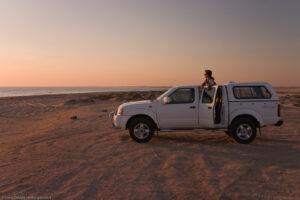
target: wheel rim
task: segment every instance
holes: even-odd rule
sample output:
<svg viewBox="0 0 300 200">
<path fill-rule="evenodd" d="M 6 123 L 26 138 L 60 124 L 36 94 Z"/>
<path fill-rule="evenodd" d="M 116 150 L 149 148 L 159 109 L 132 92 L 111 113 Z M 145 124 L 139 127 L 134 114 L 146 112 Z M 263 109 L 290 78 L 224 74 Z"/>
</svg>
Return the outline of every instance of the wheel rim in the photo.
<svg viewBox="0 0 300 200">
<path fill-rule="evenodd" d="M 150 129 L 148 125 L 144 123 L 139 123 L 135 125 L 134 128 L 134 135 L 139 139 L 144 139 L 148 137 L 150 132 Z"/>
<path fill-rule="evenodd" d="M 253 134 L 252 127 L 248 124 L 241 124 L 237 129 L 237 135 L 240 139 L 244 140 L 248 140 L 252 135 Z"/>
</svg>

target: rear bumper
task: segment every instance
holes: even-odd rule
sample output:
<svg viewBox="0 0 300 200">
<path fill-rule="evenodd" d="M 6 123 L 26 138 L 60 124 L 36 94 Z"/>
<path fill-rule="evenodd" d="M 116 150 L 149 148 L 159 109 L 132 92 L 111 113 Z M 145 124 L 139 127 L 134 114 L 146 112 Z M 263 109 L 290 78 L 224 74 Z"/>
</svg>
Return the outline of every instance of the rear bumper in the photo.
<svg viewBox="0 0 300 200">
<path fill-rule="evenodd" d="M 283 124 L 283 120 L 279 120 L 275 125 L 276 126 L 281 126 Z"/>
</svg>

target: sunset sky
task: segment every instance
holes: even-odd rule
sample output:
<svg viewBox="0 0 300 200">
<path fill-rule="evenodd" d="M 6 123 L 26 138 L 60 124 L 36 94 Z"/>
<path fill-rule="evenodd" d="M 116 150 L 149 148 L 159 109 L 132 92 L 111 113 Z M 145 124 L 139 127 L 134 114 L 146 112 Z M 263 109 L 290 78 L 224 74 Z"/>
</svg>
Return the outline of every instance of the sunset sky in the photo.
<svg viewBox="0 0 300 200">
<path fill-rule="evenodd" d="M 276 86 L 300 86 L 300 0 L 294 0 L 181 0 L 24 0 L 0 0 L 0 86 L 169 86 L 185 84 L 197 84 L 203 81 L 204 68 L 212 69 L 217 83 L 225 83 L 229 81 L 267 81 Z"/>
</svg>

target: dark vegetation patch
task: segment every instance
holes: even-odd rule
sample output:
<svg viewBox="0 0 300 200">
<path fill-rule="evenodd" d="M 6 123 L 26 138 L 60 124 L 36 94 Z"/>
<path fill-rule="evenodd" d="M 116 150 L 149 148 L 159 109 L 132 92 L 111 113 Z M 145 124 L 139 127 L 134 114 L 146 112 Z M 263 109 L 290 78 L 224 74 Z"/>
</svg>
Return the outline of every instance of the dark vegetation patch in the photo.
<svg viewBox="0 0 300 200">
<path fill-rule="evenodd" d="M 77 116 L 73 116 L 69 119 L 76 120 L 79 118 Z"/>
<path fill-rule="evenodd" d="M 163 93 L 165 92 L 165 90 L 163 91 L 144 91 L 120 92 L 115 92 L 99 94 L 94 96 L 91 96 L 86 98 L 74 99 L 69 100 L 64 104 L 66 105 L 85 104 L 91 104 L 103 101 L 111 100 L 124 101 L 131 101 L 148 100 L 155 99 Z"/>
<path fill-rule="evenodd" d="M 87 98 L 88 99 L 73 99 L 66 102 L 65 101 L 65 105 L 69 105 L 80 104 L 88 104 L 95 103 L 95 100 Z"/>
<path fill-rule="evenodd" d="M 105 100 L 103 101 L 108 100 L 109 100 L 113 98 L 114 96 L 111 94 L 100 94 L 102 95 L 93 96 L 86 99 L 93 100 Z"/>
</svg>

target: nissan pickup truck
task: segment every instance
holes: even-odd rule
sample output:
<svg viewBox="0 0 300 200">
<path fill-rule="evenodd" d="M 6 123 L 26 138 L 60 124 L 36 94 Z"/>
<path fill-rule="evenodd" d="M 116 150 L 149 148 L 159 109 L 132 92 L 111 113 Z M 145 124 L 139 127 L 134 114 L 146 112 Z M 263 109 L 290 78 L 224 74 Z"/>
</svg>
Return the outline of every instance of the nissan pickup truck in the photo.
<svg viewBox="0 0 300 200">
<path fill-rule="evenodd" d="M 189 131 L 218 130 L 223 131 L 238 142 L 244 144 L 249 143 L 255 139 L 259 130 L 263 127 L 271 125 L 281 126 L 284 123 L 280 116 L 280 102 L 277 94 L 270 84 L 263 82 L 237 83 L 231 82 L 227 84 L 208 87 L 202 87 L 198 85 L 184 86 L 173 87 L 154 100 L 150 100 L 125 103 L 119 106 L 116 112 L 112 112 L 109 116 L 112 122 L 113 127 L 128 130 L 131 137 L 134 141 L 142 143 L 150 141 L 156 131 L 164 132 Z"/>
</svg>

